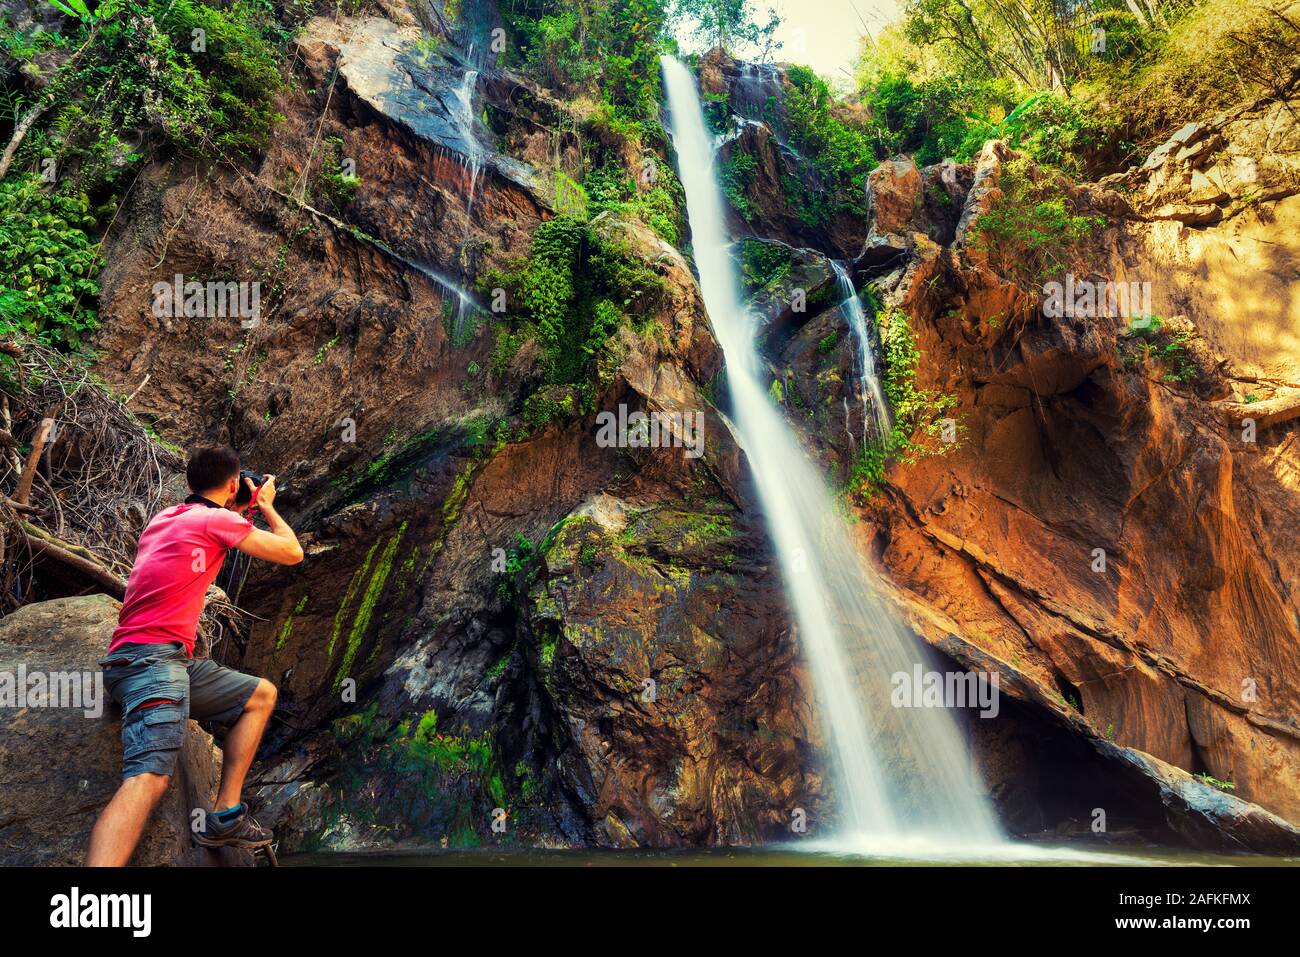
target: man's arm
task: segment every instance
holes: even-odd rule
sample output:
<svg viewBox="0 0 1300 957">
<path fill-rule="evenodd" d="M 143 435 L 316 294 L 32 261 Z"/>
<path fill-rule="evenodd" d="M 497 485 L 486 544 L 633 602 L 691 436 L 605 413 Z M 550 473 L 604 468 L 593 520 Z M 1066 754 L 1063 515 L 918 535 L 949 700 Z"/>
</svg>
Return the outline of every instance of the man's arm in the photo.
<svg viewBox="0 0 1300 957">
<path fill-rule="evenodd" d="M 267 520 L 269 530 L 253 529 L 237 546 L 238 550 L 253 557 L 284 565 L 299 564 L 303 559 L 303 551 L 294 531 L 275 510 L 273 504 L 276 492 L 274 476 L 269 476 L 257 492 L 257 505 Z"/>
</svg>

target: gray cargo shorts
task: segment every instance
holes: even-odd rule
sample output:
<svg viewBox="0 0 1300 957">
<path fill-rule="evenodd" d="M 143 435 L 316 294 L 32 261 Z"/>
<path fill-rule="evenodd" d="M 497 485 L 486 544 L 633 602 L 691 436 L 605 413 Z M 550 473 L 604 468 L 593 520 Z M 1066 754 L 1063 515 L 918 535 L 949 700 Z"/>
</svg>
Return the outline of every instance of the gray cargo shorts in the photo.
<svg viewBox="0 0 1300 957">
<path fill-rule="evenodd" d="M 172 775 L 190 716 L 220 739 L 238 719 L 261 679 L 222 666 L 207 658 L 188 658 L 182 643 L 129 643 L 120 645 L 99 662 L 108 694 L 122 709 L 123 779 L 145 773 Z"/>
</svg>

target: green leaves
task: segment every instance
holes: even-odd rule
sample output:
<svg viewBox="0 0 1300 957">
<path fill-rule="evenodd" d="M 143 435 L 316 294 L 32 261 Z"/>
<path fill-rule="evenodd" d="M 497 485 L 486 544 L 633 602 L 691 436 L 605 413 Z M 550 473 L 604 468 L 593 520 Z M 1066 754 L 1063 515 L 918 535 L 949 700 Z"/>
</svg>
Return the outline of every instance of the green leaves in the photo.
<svg viewBox="0 0 1300 957">
<path fill-rule="evenodd" d="M 81 0 L 49 0 L 50 4 L 68 16 L 85 21 L 91 20 L 94 16 L 85 3 Z"/>
<path fill-rule="evenodd" d="M 93 226 L 93 219 L 85 215 L 89 203 L 84 195 L 68 193 L 47 193 L 36 175 L 11 176 L 0 184 L 0 295 L 0 336 L 16 332 L 39 336 L 47 341 L 71 347 L 79 346 L 83 333 L 97 326 L 95 307 L 99 290 L 93 279 L 101 265 L 97 246 L 81 225 Z"/>
<path fill-rule="evenodd" d="M 812 162 L 830 194 L 829 201 L 819 202 L 796 183 L 786 185 L 787 197 L 797 206 L 801 218 L 812 227 L 824 222 L 836 208 L 860 214 L 866 177 L 876 164 L 876 152 L 871 132 L 862 126 L 849 124 L 833 113 L 834 99 L 828 83 L 805 66 L 794 66 L 787 69 L 789 84 L 784 104 L 791 142 Z"/>
<path fill-rule="evenodd" d="M 977 220 L 977 232 L 971 244 L 974 250 L 987 253 L 994 269 L 1026 288 L 1033 288 L 1061 273 L 1070 262 L 1085 259 L 1089 254 L 1088 243 L 1105 225 L 1104 217 L 1075 215 L 1049 175 L 1034 173 L 1027 159 L 1019 158 L 1007 164 L 1000 182 L 1003 196 Z"/>
</svg>

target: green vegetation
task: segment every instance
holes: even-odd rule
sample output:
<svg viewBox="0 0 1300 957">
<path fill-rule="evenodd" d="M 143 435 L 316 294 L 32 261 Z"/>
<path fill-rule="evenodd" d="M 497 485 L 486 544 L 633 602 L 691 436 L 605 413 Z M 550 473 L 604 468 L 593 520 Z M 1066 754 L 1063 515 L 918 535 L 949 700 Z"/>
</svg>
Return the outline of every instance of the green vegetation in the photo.
<svg viewBox="0 0 1300 957">
<path fill-rule="evenodd" d="M 10 133 L 13 159 L 0 186 L 4 225 L 0 230 L 0 335 L 23 331 L 65 348 L 78 348 L 84 333 L 95 327 L 100 232 L 110 223 L 129 174 L 145 160 L 168 152 L 215 160 L 238 157 L 262 147 L 279 118 L 270 104 L 281 83 L 279 61 L 292 32 L 262 0 L 231 0 L 218 7 L 191 0 L 107 0 L 92 8 L 82 0 L 62 0 L 54 5 L 70 18 L 59 33 L 24 33 L 0 21 L 0 51 L 24 71 L 40 73 L 39 54 L 60 51 L 35 93 L 15 81 L 20 71 L 6 70 L 0 83 L 0 100 L 15 123 Z"/>
<path fill-rule="evenodd" d="M 294 619 L 305 610 L 308 602 L 308 596 L 305 592 L 286 618 L 278 634 L 273 649 L 273 659 L 286 645 L 292 633 Z"/>
<path fill-rule="evenodd" d="M 1065 5 L 1046 0 L 1009 5 L 999 0 L 906 0 L 902 21 L 884 30 L 864 50 L 857 70 L 857 89 L 880 141 L 890 152 L 913 151 L 922 164 L 948 157 L 967 162 L 989 137 L 1005 138 L 1038 161 L 1078 178 L 1091 178 L 1131 162 L 1179 125 L 1259 93 L 1280 91 L 1289 80 L 1300 31 L 1295 19 L 1283 13 L 1285 0 L 1240 5 L 1226 0 L 1151 0 L 1144 5 L 1118 0 L 1091 0 Z"/>
<path fill-rule="evenodd" d="M 916 370 L 920 357 L 907 316 L 899 309 L 876 310 L 875 317 L 882 345 L 883 389 L 891 411 L 892 427 L 887 437 L 866 440 L 859 446 L 857 455 L 851 466 L 846 490 L 850 497 L 860 502 L 869 498 L 884 484 L 886 467 L 891 459 L 911 464 L 928 455 L 946 455 L 958 447 L 957 441 L 944 441 L 945 419 L 957 404 L 956 396 L 923 389 L 916 384 Z M 874 302 L 869 296 L 864 296 L 867 306 Z"/>
<path fill-rule="evenodd" d="M 638 177 L 622 167 L 620 161 L 612 154 L 606 156 L 605 165 L 590 170 L 584 178 L 582 187 L 593 216 L 609 209 L 621 216 L 638 219 L 650 226 L 661 238 L 673 245 L 678 245 L 684 232 L 685 216 L 684 193 L 674 171 L 658 157 L 647 157 L 642 159 Z"/>
<path fill-rule="evenodd" d="M 578 6 L 559 0 L 504 0 L 497 6 L 511 39 L 506 45 L 507 62 L 532 74 L 548 86 L 572 98 L 585 94 L 597 96 L 610 122 L 635 125 L 657 116 L 660 93 L 659 64 L 660 40 L 665 31 L 667 13 L 665 0 L 603 0 Z"/>
<path fill-rule="evenodd" d="M 491 771 L 496 763 L 489 736 L 469 737 L 438 732 L 438 720 L 436 712 L 428 711 L 421 716 L 413 732 L 406 736 L 399 735 L 397 742 L 403 757 L 410 761 L 431 765 L 444 773 L 483 773 Z"/>
<path fill-rule="evenodd" d="M 334 677 L 333 686 L 335 692 L 339 689 L 343 680 L 351 676 L 351 670 L 361 643 L 369 627 L 374 610 L 387 582 L 397 550 L 407 525 L 404 521 L 397 531 L 389 538 L 375 565 L 350 628 L 342 659 Z M 377 540 L 367 557 L 367 565 L 379 542 Z M 334 638 L 332 634 L 331 641 L 331 652 Z"/>
<path fill-rule="evenodd" d="M 97 226 L 85 194 L 45 191 L 38 176 L 21 174 L 0 182 L 0 209 L 6 211 L 0 229 L 0 333 L 4 337 L 20 331 L 57 345 L 78 346 L 83 334 L 97 325 L 95 306 L 99 290 L 94 278 L 101 264 L 97 245 L 87 232 Z"/>
<path fill-rule="evenodd" d="M 747 238 L 740 243 L 740 270 L 742 283 L 747 293 L 764 287 L 785 276 L 793 265 L 792 251 L 785 244 L 765 242 Z"/>
<path fill-rule="evenodd" d="M 1105 226 L 1105 217 L 1076 215 L 1070 207 L 1069 200 L 1051 176 L 1032 169 L 1027 158 L 1020 157 L 1007 164 L 999 183 L 1003 194 L 987 212 L 980 216 L 971 248 L 988 254 L 991 266 L 1001 275 L 1014 279 L 1026 288 L 1033 288 L 1061 273 L 1071 264 L 1086 261 L 1092 241 Z"/>
<path fill-rule="evenodd" d="M 498 328 L 497 347 L 489 364 L 496 375 L 504 371 L 523 339 L 534 338 L 541 350 L 544 386 L 525 403 L 524 418 L 534 429 L 580 410 L 589 411 L 592 398 L 590 387 L 599 370 L 598 359 L 608 339 L 624 324 L 651 313 L 664 287 L 654 270 L 614 242 L 604 238 L 588 224 L 564 216 L 544 222 L 534 234 L 529 256 L 505 274 L 491 274 L 482 281 L 483 288 L 503 287 L 520 310 L 511 323 Z"/>
<path fill-rule="evenodd" d="M 114 0 L 63 33 L 59 45 L 82 52 L 55 72 L 43 95 L 48 108 L 21 146 L 15 162 L 19 168 L 37 165 L 44 158 L 56 160 L 59 182 L 88 191 L 118 180 L 133 163 L 162 143 L 182 152 L 213 159 L 241 154 L 264 145 L 278 116 L 271 107 L 271 98 L 281 85 L 278 59 L 291 33 L 282 27 L 268 6 L 246 0 L 233 0 L 219 8 L 191 0 Z M 126 139 L 126 131 L 146 130 L 149 135 L 140 143 Z"/>
<path fill-rule="evenodd" d="M 1189 352 L 1188 345 L 1194 335 L 1189 328 L 1169 329 L 1161 317 L 1149 316 L 1141 323 L 1131 321 L 1121 332 L 1120 341 L 1124 365 L 1129 368 L 1149 369 L 1155 367 L 1164 381 L 1175 383 L 1189 383 L 1197 377 L 1198 369 Z"/>
<path fill-rule="evenodd" d="M 345 166 L 344 145 L 342 139 L 332 135 L 325 140 L 325 154 L 316 172 L 316 191 L 324 196 L 339 212 L 355 198 L 359 185 L 359 180 L 349 167 Z"/>
<path fill-rule="evenodd" d="M 506 558 L 503 579 L 498 585 L 498 597 L 506 604 L 512 603 L 516 593 L 515 589 L 516 579 L 519 573 L 530 567 L 539 553 L 538 548 L 524 535 L 516 532 L 515 541 L 506 551 Z"/>
<path fill-rule="evenodd" d="M 1235 791 L 1235 783 L 1215 778 L 1208 772 L 1201 772 L 1197 777 L 1203 783 L 1223 791 Z"/>
<path fill-rule="evenodd" d="M 719 184 L 724 196 L 747 223 L 753 221 L 756 211 L 748 195 L 753 174 L 757 167 L 757 160 L 750 154 L 737 146 L 731 152 L 718 166 L 718 174 Z"/>
<path fill-rule="evenodd" d="M 732 53 L 743 52 L 755 54 L 759 62 L 767 62 L 782 45 L 774 38 L 781 21 L 773 9 L 766 9 L 766 20 L 761 24 L 756 20 L 757 10 L 752 0 L 676 0 L 673 11 L 675 21 L 686 21 L 693 37 L 709 47 L 719 46 Z"/>
<path fill-rule="evenodd" d="M 824 221 L 831 210 L 842 210 L 856 214 L 865 214 L 863 206 L 867 176 L 877 163 L 876 143 L 866 125 L 847 122 L 836 113 L 829 84 L 807 67 L 793 66 L 786 71 L 789 85 L 784 102 L 792 143 L 813 162 L 828 192 L 828 205 L 811 213 L 814 221 Z"/>
</svg>

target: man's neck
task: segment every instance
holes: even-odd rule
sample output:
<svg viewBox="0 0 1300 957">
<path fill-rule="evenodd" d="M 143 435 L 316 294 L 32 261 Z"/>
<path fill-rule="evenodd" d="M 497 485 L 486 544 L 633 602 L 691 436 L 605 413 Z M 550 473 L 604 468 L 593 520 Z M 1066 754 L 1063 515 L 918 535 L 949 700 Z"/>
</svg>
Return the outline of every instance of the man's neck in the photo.
<svg viewBox="0 0 1300 957">
<path fill-rule="evenodd" d="M 214 501 L 210 497 L 197 493 L 193 493 L 184 500 L 184 504 L 201 504 L 211 508 L 222 508 L 223 506 Z"/>
</svg>

